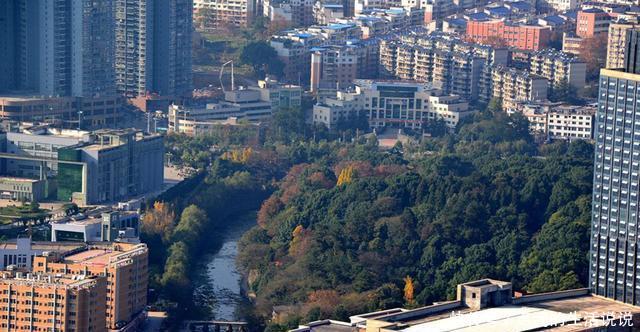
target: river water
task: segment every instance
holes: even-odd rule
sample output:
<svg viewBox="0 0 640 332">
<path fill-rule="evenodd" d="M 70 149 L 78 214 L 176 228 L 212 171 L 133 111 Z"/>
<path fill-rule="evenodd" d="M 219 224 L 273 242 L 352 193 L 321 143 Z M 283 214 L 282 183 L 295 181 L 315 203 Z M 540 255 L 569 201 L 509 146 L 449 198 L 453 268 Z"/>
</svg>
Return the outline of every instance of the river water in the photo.
<svg viewBox="0 0 640 332">
<path fill-rule="evenodd" d="M 252 212 L 229 220 L 229 226 L 221 232 L 222 240 L 222 246 L 217 250 L 201 255 L 200 262 L 196 267 L 197 276 L 194 281 L 195 285 L 194 300 L 197 308 L 203 308 L 203 319 L 209 319 L 233 321 L 245 321 L 247 312 L 251 309 L 251 302 L 242 295 L 241 287 L 242 277 L 236 266 L 236 259 L 238 252 L 238 242 L 244 233 L 256 224 L 256 213 Z"/>
</svg>

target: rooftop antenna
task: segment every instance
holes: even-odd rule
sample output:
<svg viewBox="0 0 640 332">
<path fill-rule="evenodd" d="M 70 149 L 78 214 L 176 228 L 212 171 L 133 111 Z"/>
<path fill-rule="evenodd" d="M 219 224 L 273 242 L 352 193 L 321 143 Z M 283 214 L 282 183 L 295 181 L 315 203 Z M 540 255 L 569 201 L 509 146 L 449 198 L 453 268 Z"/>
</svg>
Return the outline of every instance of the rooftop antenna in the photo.
<svg viewBox="0 0 640 332">
<path fill-rule="evenodd" d="M 222 79 L 224 68 L 227 64 L 231 64 L 231 90 L 233 91 L 235 90 L 234 75 L 234 71 L 233 60 L 230 60 L 226 62 L 221 66 L 219 76 L 220 84 L 223 92 L 226 92 L 224 88 L 224 85 Z"/>
</svg>

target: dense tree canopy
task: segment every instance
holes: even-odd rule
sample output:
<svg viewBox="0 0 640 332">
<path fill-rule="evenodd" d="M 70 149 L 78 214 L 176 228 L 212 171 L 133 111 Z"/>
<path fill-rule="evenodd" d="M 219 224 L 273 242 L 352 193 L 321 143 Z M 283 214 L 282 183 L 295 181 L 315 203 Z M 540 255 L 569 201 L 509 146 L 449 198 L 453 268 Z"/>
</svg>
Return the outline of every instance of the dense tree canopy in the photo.
<svg viewBox="0 0 640 332">
<path fill-rule="evenodd" d="M 533 292 L 573 288 L 585 284 L 588 269 L 587 260 L 591 182 L 592 145 L 585 142 L 559 142 L 539 148 L 531 140 L 525 118 L 508 116 L 489 110 L 462 127 L 456 135 L 430 139 L 419 149 L 405 149 L 403 154 L 379 151 L 375 144 L 363 141 L 331 150 L 321 159 L 301 158 L 304 162 L 290 169 L 272 196 L 264 202 L 258 216 L 259 224 L 242 239 L 240 261 L 243 267 L 257 275 L 250 286 L 257 294 L 257 307 L 267 313 L 273 304 L 297 304 L 302 318 L 336 318 L 335 308 L 340 307 L 341 315 L 400 306 L 421 305 L 453 297 L 456 284 L 479 278 L 490 277 L 514 282 L 517 288 Z M 329 291 L 337 292 L 338 296 L 331 295 L 331 305 L 318 305 L 318 294 L 330 295 Z"/>
<path fill-rule="evenodd" d="M 166 143 L 173 163 L 201 177 L 168 202 L 151 211 L 149 221 L 158 221 L 143 227 L 152 252 L 166 252 L 162 259 L 153 256 L 150 263 L 166 296 L 186 306 L 190 300 L 173 291 L 177 286 L 187 290 L 189 263 L 215 235 L 232 211 L 243 211 L 263 204 L 257 215 L 257 225 L 245 234 L 240 244 L 239 260 L 250 281 L 250 290 L 255 292 L 258 311 L 268 316 L 273 305 L 290 304 L 299 309 L 288 325 L 269 325 L 266 330 L 278 331 L 295 326 L 299 321 L 324 318 L 347 319 L 350 314 L 399 306 L 413 307 L 453 297 L 456 283 L 488 277 L 512 281 L 517 289 L 534 292 L 573 288 L 585 284 L 588 270 L 587 259 L 593 151 L 592 145 L 583 141 L 536 145 L 529 133 L 526 117 L 505 115 L 498 100 L 493 100 L 486 110 L 464 120 L 454 133 L 440 132 L 437 137 L 423 138 L 420 145 L 400 144 L 389 150 L 380 150 L 374 136 L 353 135 L 352 140 L 328 141 L 317 139 L 315 129 L 304 126 L 298 109 L 284 110 L 276 116 L 264 144 L 247 148 L 242 136 L 188 138 L 178 135 L 171 135 Z M 176 209 L 175 216 L 165 211 L 168 203 Z"/>
</svg>

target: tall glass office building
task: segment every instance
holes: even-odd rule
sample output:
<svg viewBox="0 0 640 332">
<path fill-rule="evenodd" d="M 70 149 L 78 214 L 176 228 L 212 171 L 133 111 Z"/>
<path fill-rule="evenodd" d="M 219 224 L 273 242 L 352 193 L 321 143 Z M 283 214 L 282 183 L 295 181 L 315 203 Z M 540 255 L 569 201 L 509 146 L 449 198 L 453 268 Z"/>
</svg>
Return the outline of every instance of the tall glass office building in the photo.
<svg viewBox="0 0 640 332">
<path fill-rule="evenodd" d="M 592 212 L 592 224 L 590 258 L 590 287 L 593 293 L 635 305 L 640 305 L 640 275 L 639 228 L 640 144 L 640 68 L 638 58 L 640 47 L 640 31 L 629 31 L 625 68 L 617 70 L 603 69 L 600 76 L 598 109 L 596 117 L 596 135 Z"/>
<path fill-rule="evenodd" d="M 640 270 L 638 246 L 638 234 L 640 230 L 638 223 L 640 156 L 640 75 L 623 71 L 602 69 L 601 73 L 599 93 L 599 105 L 596 117 L 596 139 L 592 215 L 592 229 L 590 257 L 590 286 L 593 293 L 629 303 L 640 304 Z"/>
</svg>

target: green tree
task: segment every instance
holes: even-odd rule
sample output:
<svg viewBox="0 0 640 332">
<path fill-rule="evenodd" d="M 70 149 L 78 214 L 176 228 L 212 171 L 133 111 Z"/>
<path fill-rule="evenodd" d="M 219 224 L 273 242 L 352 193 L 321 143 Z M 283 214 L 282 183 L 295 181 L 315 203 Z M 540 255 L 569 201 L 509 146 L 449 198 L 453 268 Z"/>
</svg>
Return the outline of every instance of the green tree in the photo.
<svg viewBox="0 0 640 332">
<path fill-rule="evenodd" d="M 551 90 L 549 97 L 550 100 L 556 102 L 565 102 L 571 104 L 577 104 L 581 102 L 577 95 L 577 90 L 572 86 L 565 80 L 563 80 L 558 84 L 552 85 Z"/>
<path fill-rule="evenodd" d="M 173 237 L 175 241 L 181 241 L 190 244 L 190 246 L 195 247 L 199 243 L 200 235 L 204 230 L 208 218 L 205 212 L 195 205 L 191 205 L 182 211 L 179 223 L 175 228 Z"/>
<path fill-rule="evenodd" d="M 305 133 L 305 116 L 303 110 L 300 108 L 289 108 L 285 109 L 280 109 L 273 114 L 272 123 L 272 139 L 283 142 L 290 142 L 298 140 L 304 137 Z"/>
<path fill-rule="evenodd" d="M 278 77 L 282 76 L 284 65 L 278 57 L 276 50 L 264 41 L 253 41 L 243 47 L 240 57 L 242 63 L 252 66 L 255 74 L 259 77 L 263 77 L 267 74 L 274 75 Z"/>
</svg>

